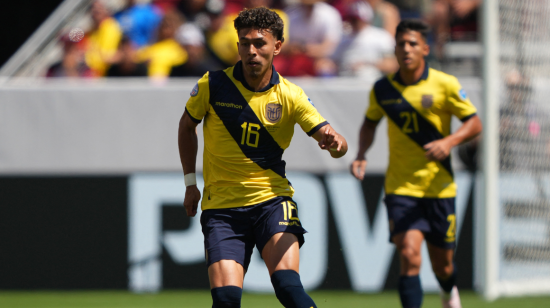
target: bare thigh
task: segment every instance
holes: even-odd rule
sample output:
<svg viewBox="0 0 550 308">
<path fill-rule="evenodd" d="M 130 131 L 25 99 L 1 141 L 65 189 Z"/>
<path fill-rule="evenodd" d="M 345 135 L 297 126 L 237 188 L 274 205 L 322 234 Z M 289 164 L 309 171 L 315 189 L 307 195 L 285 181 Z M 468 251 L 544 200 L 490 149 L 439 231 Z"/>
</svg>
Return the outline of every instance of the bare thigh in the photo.
<svg viewBox="0 0 550 308">
<path fill-rule="evenodd" d="M 269 272 L 270 277 L 275 271 L 282 270 L 293 270 L 299 273 L 299 243 L 297 238 L 294 234 L 282 232 L 274 234 L 264 247 L 262 252 L 262 256 Z"/>
</svg>

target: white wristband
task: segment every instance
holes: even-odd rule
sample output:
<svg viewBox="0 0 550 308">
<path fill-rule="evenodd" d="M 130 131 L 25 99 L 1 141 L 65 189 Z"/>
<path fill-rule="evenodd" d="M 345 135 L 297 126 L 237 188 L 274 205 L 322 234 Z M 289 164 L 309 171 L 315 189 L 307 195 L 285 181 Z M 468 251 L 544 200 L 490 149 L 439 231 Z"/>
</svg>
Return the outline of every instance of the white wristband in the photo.
<svg viewBox="0 0 550 308">
<path fill-rule="evenodd" d="M 194 173 L 189 173 L 185 175 L 184 176 L 185 186 L 188 187 L 186 186 L 196 185 L 196 174 Z"/>
</svg>

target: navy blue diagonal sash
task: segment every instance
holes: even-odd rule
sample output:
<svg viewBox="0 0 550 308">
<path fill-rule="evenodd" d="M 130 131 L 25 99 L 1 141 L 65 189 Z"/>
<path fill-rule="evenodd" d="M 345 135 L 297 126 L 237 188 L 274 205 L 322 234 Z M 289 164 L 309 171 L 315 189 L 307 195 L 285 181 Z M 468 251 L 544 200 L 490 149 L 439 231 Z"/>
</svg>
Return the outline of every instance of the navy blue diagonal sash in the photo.
<svg viewBox="0 0 550 308">
<path fill-rule="evenodd" d="M 418 132 L 411 128 L 411 132 L 405 133 L 409 137 L 421 147 L 433 141 L 445 138 L 442 134 L 410 104 L 392 84 L 387 78 L 377 81 L 374 87 L 375 96 L 381 108 L 383 108 L 389 119 L 393 121 L 399 128 L 403 128 L 409 120 L 409 127 L 413 127 L 413 123 L 410 122 L 411 118 L 404 117 L 401 113 L 406 112 L 412 115 L 414 112 L 418 126 Z M 452 177 L 453 174 L 451 164 L 450 155 L 446 159 L 440 162 Z"/>
<path fill-rule="evenodd" d="M 237 87 L 226 74 L 224 71 L 209 72 L 210 104 L 218 116 L 245 156 L 251 160 L 263 169 L 270 169 L 285 179 L 285 162 L 282 157 L 284 151 L 265 128 Z M 243 128 L 242 126 L 245 122 L 259 125 L 260 128 L 256 130 L 259 134 L 254 134 L 250 136 L 252 144 L 256 142 L 255 138 L 258 138 L 257 143 L 257 147 L 253 147 L 246 144 L 242 144 Z"/>
</svg>

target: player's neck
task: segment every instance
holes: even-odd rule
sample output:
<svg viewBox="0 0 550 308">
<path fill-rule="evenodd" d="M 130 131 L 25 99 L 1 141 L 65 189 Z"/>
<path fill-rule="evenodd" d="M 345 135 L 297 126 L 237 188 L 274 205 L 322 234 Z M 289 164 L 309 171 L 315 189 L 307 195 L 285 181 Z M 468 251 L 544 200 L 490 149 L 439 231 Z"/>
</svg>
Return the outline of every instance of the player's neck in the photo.
<svg viewBox="0 0 550 308">
<path fill-rule="evenodd" d="M 263 75 L 255 76 L 243 70 L 244 74 L 243 74 L 246 81 L 249 87 L 255 91 L 259 91 L 264 88 L 267 87 L 271 79 L 272 73 L 272 67 L 271 64 Z"/>
<path fill-rule="evenodd" d="M 400 69 L 399 72 L 401 79 L 405 85 L 411 85 L 416 83 L 421 79 L 425 69 L 426 63 L 427 62 L 423 61 L 422 62 L 417 69 L 413 70 L 410 70 Z"/>
</svg>

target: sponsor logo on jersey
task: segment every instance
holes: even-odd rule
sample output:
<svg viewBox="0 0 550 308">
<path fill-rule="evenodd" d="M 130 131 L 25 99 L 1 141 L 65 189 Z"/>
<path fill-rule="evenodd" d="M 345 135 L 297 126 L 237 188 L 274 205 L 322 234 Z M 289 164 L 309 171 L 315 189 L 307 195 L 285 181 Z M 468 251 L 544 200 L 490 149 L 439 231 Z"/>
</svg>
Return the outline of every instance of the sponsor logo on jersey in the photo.
<svg viewBox="0 0 550 308">
<path fill-rule="evenodd" d="M 215 102 L 216 106 L 227 107 L 231 108 L 242 109 L 243 107 L 243 106 L 232 103 L 219 102 Z"/>
<path fill-rule="evenodd" d="M 430 108 L 433 104 L 433 95 L 422 95 L 421 102 L 423 108 Z"/>
<path fill-rule="evenodd" d="M 462 100 L 466 100 L 467 96 L 466 91 L 463 89 L 462 88 L 459 92 L 459 95 Z"/>
<path fill-rule="evenodd" d="M 402 103 L 402 99 L 398 98 L 399 99 L 393 99 L 383 100 L 379 103 L 382 105 L 396 104 L 400 104 Z"/>
<path fill-rule="evenodd" d="M 191 92 L 190 91 L 190 96 L 194 97 L 197 96 L 199 91 L 199 87 L 198 82 L 193 88 Z"/>
<path fill-rule="evenodd" d="M 274 123 L 278 122 L 280 119 L 282 115 L 282 105 L 273 103 L 270 103 L 266 105 L 266 117 L 269 122 Z"/>
</svg>

